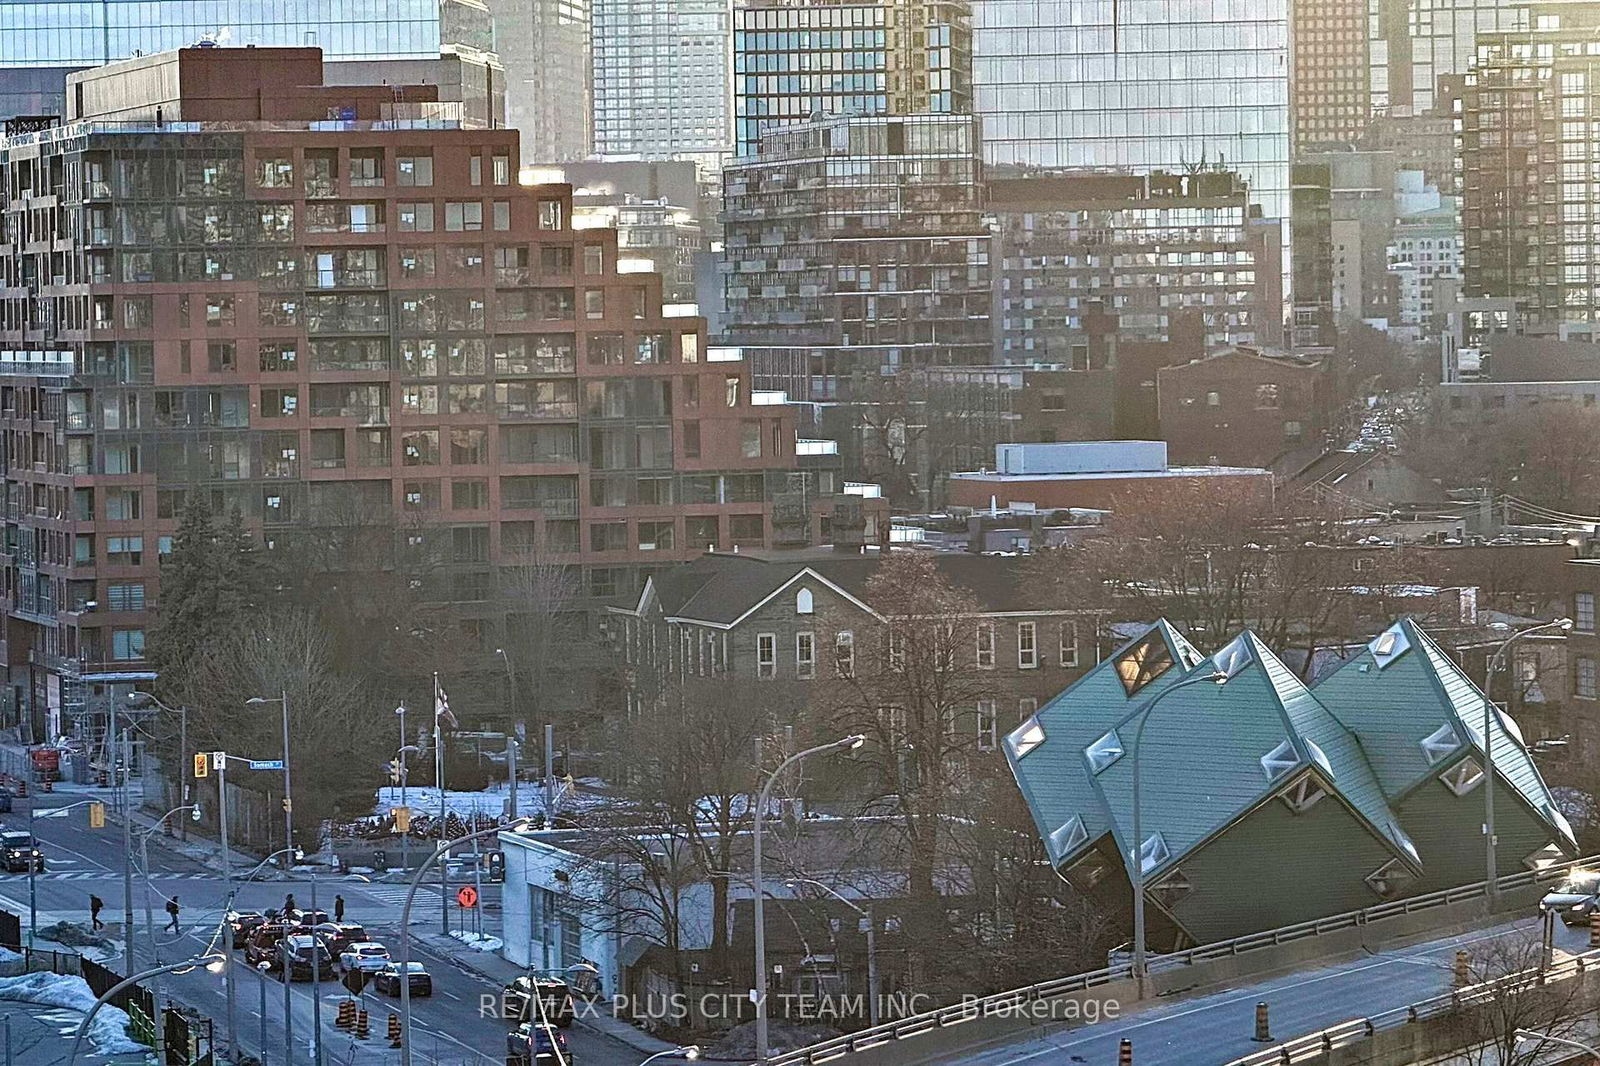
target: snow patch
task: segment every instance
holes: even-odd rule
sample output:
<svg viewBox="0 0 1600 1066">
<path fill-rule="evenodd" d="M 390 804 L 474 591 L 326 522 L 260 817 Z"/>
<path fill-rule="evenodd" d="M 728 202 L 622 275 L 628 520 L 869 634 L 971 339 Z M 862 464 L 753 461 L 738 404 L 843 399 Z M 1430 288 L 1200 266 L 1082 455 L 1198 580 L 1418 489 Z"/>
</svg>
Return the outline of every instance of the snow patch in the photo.
<svg viewBox="0 0 1600 1066">
<path fill-rule="evenodd" d="M 450 933 L 451 937 L 460 941 L 472 950 L 491 952 L 497 952 L 504 946 L 502 939 L 485 934 L 479 934 L 469 931 L 457 930 Z"/>
<path fill-rule="evenodd" d="M 96 998 L 85 981 L 78 977 L 48 973 L 33 973 L 16 977 L 0 978 L 0 1000 L 24 1002 L 70 1009 L 85 1014 L 94 1007 Z M 148 1047 L 133 1040 L 126 1034 L 131 1020 L 123 1010 L 107 1004 L 98 1011 L 87 1033 L 88 1041 L 98 1055 L 114 1055 L 148 1052 Z"/>
</svg>

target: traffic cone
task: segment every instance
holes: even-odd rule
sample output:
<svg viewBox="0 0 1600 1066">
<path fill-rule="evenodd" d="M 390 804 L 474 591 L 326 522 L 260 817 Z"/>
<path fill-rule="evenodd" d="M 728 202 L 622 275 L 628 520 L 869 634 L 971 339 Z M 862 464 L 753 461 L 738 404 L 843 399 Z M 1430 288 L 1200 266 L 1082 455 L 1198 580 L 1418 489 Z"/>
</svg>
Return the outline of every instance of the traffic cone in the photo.
<svg viewBox="0 0 1600 1066">
<path fill-rule="evenodd" d="M 368 1039 L 370 1034 L 369 1025 L 369 1017 L 367 1009 L 360 1009 L 357 1014 L 355 1025 L 355 1034 L 358 1039 L 363 1040 Z"/>
<path fill-rule="evenodd" d="M 1590 948 L 1600 947 L 1600 911 L 1590 914 Z"/>
<path fill-rule="evenodd" d="M 1119 1047 L 1118 1066 L 1133 1066 L 1133 1046 L 1131 1040 L 1125 1038 L 1120 1041 Z"/>
<path fill-rule="evenodd" d="M 53 793 L 53 783 L 49 776 L 45 776 L 41 783 L 43 793 Z"/>
<path fill-rule="evenodd" d="M 1453 969 L 1454 987 L 1459 988 L 1466 987 L 1470 982 L 1470 956 L 1466 950 L 1458 950 L 1455 955 Z"/>
<path fill-rule="evenodd" d="M 336 1027 L 342 1030 L 348 1030 L 352 1028 L 355 1022 L 356 1008 L 354 1001 L 346 999 L 340 1002 L 337 1017 L 335 1023 Z"/>
<path fill-rule="evenodd" d="M 391 1048 L 398 1048 L 402 1047 L 402 1034 L 400 1017 L 396 1014 L 390 1013 L 388 1020 L 388 1034 Z"/>
<path fill-rule="evenodd" d="M 1269 1019 L 1269 1008 L 1267 1002 L 1259 1002 L 1256 1007 L 1255 1016 L 1255 1023 L 1253 1040 L 1257 1042 L 1271 1042 L 1272 1038 L 1270 1034 Z"/>
<path fill-rule="evenodd" d="M 25 798 L 29 796 L 28 787 L 28 783 L 26 779 L 17 779 L 17 795 L 21 798 Z"/>
</svg>

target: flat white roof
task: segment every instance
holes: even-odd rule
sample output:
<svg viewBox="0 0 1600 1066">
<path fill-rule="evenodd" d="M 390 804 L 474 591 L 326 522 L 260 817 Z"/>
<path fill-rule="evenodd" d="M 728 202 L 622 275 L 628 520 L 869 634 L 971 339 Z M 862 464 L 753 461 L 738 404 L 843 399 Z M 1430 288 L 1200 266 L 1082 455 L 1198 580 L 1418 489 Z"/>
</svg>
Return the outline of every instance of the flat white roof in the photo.
<svg viewBox="0 0 1600 1066">
<path fill-rule="evenodd" d="M 1188 477 L 1251 476 L 1270 476 L 1270 472 L 1263 468 L 1216 466 L 1199 466 L 1195 467 L 1173 467 L 1158 471 L 1122 471 L 1067 473 L 1010 474 L 986 471 L 952 473 L 949 478 L 954 479 L 1001 483 L 1138 479 L 1154 479 Z"/>
</svg>

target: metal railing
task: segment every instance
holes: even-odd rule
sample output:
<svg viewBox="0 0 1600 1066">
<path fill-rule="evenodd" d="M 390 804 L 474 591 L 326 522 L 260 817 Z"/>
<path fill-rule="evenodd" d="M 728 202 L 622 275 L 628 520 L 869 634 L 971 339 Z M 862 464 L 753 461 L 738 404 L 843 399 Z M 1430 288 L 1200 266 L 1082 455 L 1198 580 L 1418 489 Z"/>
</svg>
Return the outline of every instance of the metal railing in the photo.
<svg viewBox="0 0 1600 1066">
<path fill-rule="evenodd" d="M 1600 959 L 1600 950 L 1590 950 L 1543 968 L 1533 967 L 1455 990 L 1367 1018 L 1353 1019 L 1319 1031 L 1276 1044 L 1271 1047 L 1231 1061 L 1226 1066 L 1291 1066 L 1295 1062 L 1312 1059 L 1337 1049 L 1372 1037 L 1378 1032 L 1445 1015 L 1479 1004 L 1493 1002 L 1497 996 L 1520 993 L 1535 987 L 1581 975 Z"/>
<path fill-rule="evenodd" d="M 1107 968 L 1046 981 L 989 996 L 971 999 L 768 1057 L 768 1066 L 811 1066 L 894 1041 L 940 1031 L 968 1021 L 1005 1016 L 1034 1001 L 1085 990 L 1133 977 L 1129 963 L 1118 963 Z M 1488 882 L 1478 882 L 1421 895 L 1150 958 L 1147 969 L 1155 974 L 1214 959 L 1230 957 L 1483 897 Z M 1600 856 L 1590 856 L 1567 863 L 1514 873 L 1496 879 L 1500 892 L 1563 878 L 1570 870 L 1600 863 Z"/>
</svg>

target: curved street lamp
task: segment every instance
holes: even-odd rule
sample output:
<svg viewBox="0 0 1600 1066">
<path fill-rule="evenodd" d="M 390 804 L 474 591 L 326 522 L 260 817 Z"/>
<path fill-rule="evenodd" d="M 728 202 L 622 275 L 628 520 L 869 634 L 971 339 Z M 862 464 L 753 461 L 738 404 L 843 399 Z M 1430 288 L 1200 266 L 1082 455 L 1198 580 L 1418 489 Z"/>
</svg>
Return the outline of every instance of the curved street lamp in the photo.
<svg viewBox="0 0 1600 1066">
<path fill-rule="evenodd" d="M 811 878 L 797 877 L 785 880 L 785 885 L 792 890 L 797 884 L 808 884 L 818 888 L 856 913 L 865 923 L 866 948 L 868 971 L 869 1009 L 869 1024 L 875 1028 L 880 1022 L 879 979 L 875 919 L 869 911 L 843 895 L 822 881 Z"/>
</svg>

